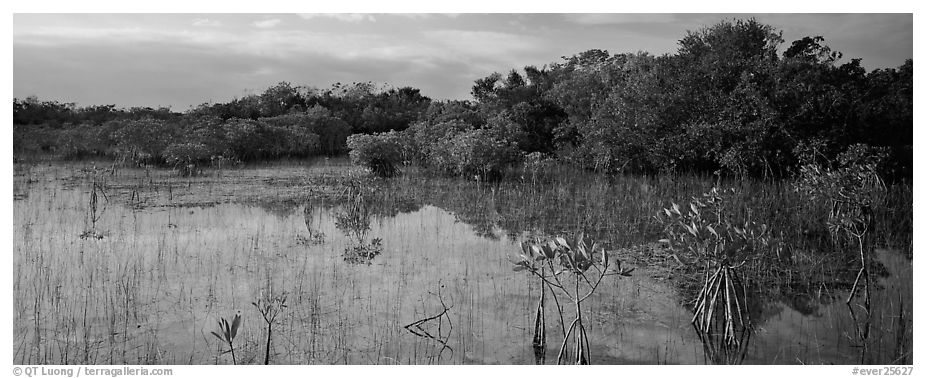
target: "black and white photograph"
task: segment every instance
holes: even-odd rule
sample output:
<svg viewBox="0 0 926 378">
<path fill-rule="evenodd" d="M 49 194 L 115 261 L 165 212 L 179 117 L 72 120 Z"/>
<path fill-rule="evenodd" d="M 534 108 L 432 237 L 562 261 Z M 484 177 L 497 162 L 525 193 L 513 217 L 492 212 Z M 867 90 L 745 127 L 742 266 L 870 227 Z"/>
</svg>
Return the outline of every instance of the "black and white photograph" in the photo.
<svg viewBox="0 0 926 378">
<path fill-rule="evenodd" d="M 187 13 L 26 12 L 12 14 L 12 99 L 10 237 L 11 366 L 14 376 L 72 376 L 195 375 L 247 365 L 288 365 L 272 374 L 311 376 L 310 365 L 610 365 L 599 374 L 618 375 L 620 365 L 841 365 L 835 375 L 912 375 L 913 371 L 913 243 L 914 194 L 913 9 L 898 13 L 707 13 L 536 12 L 525 4 L 520 12 L 402 13 Z"/>
</svg>

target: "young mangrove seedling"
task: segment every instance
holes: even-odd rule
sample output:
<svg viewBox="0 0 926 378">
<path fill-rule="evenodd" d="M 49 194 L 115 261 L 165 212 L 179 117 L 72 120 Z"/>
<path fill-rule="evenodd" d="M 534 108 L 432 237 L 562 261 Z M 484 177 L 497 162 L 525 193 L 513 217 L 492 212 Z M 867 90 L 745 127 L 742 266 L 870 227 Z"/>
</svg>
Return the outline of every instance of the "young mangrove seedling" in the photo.
<svg viewBox="0 0 926 378">
<path fill-rule="evenodd" d="M 752 329 L 747 305 L 746 286 L 739 278 L 735 270 L 750 260 L 759 258 L 776 247 L 767 225 L 753 222 L 733 220 L 726 208 L 726 200 L 735 193 L 732 189 L 724 190 L 715 188 L 699 197 L 693 198 L 685 212 L 676 202 L 670 208 L 666 208 L 655 217 L 664 227 L 665 239 L 659 240 L 676 253 L 685 255 L 688 259 L 704 265 L 704 282 L 695 302 L 692 323 L 701 340 L 710 339 L 711 348 L 725 352 L 746 351 L 742 347 Z M 742 361 L 740 357 L 725 360 L 730 361 Z"/>
<path fill-rule="evenodd" d="M 878 162 L 884 158 L 862 145 L 853 145 L 838 157 L 839 163 L 837 167 L 828 167 L 815 163 L 803 165 L 800 178 L 795 184 L 795 190 L 807 196 L 810 201 L 823 201 L 829 210 L 826 225 L 834 244 L 838 244 L 839 237 L 842 233 L 852 238 L 858 247 L 860 268 L 845 303 L 850 304 L 859 287 L 860 279 L 864 278 L 866 287 L 864 307 L 870 311 L 870 280 L 868 268 L 870 258 L 865 250 L 866 237 L 871 225 L 874 211 L 879 205 L 885 185 L 877 173 Z"/>
<path fill-rule="evenodd" d="M 96 225 L 101 218 L 102 214 L 106 209 L 106 205 L 109 200 L 104 188 L 103 184 L 97 182 L 97 178 L 94 178 L 92 183 L 88 209 L 91 225 L 90 229 L 83 232 L 80 236 L 81 239 L 87 239 L 92 238 L 99 239 L 103 239 L 104 235 L 96 231 Z M 105 202 L 100 203 L 99 196 L 101 194 Z"/>
<path fill-rule="evenodd" d="M 237 365 L 234 349 L 233 342 L 239 328 L 241 320 L 240 314 L 236 314 L 233 320 L 230 324 L 224 317 L 219 320 L 219 332 L 211 331 L 211 333 L 217 338 L 228 345 L 230 354 L 231 354 L 233 360 L 233 364 Z"/>
<path fill-rule="evenodd" d="M 266 297 L 262 294 L 260 298 L 256 302 L 252 302 L 252 305 L 257 308 L 261 315 L 267 326 L 267 333 L 266 348 L 264 364 L 269 366 L 272 335 L 272 327 L 274 322 L 283 309 L 287 307 L 286 302 L 287 296 L 285 292 L 280 296 L 272 296 Z"/>
<path fill-rule="evenodd" d="M 513 262 L 515 271 L 527 271 L 553 290 L 555 299 L 556 288 L 571 301 L 575 310 L 575 318 L 568 328 L 564 329 L 564 337 L 556 362 L 560 365 L 567 357 L 567 348 L 572 335 L 576 364 L 590 364 L 588 336 L 583 322 L 582 303 L 595 292 L 605 277 L 610 275 L 629 276 L 634 269 L 622 267 L 620 261 L 609 256 L 608 252 L 595 241 L 580 232 L 572 242 L 562 237 L 546 240 L 537 239 L 532 242 L 522 242 L 520 260 Z M 535 320 L 535 344 L 545 344 L 545 335 L 536 333 L 545 333 L 541 320 Z M 561 318 L 563 314 L 562 308 L 556 306 Z M 538 310 L 538 316 L 543 316 L 542 311 Z"/>
</svg>

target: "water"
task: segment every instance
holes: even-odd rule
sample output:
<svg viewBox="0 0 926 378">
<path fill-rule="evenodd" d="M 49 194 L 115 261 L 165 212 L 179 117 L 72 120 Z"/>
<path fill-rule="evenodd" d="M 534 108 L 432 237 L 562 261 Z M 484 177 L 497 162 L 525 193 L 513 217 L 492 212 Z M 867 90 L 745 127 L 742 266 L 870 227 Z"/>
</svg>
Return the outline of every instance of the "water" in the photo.
<svg viewBox="0 0 926 378">
<path fill-rule="evenodd" d="M 209 332 L 218 330 L 217 320 L 240 314 L 244 322 L 234 342 L 237 363 L 262 364 L 266 339 L 266 326 L 252 302 L 262 295 L 287 295 L 287 306 L 273 326 L 271 363 L 281 364 L 535 364 L 531 343 L 534 312 L 541 289 L 525 272 L 513 272 L 508 257 L 515 255 L 524 234 L 510 236 L 491 222 L 461 222 L 461 216 L 433 204 L 422 204 L 390 216 L 370 215 L 369 230 L 361 234 L 337 225 L 345 207 L 317 204 L 267 207 L 229 203 L 203 207 L 160 207 L 136 208 L 112 199 L 94 227 L 86 214 L 90 185 L 64 185 L 62 180 L 47 179 L 28 184 L 18 177 L 14 205 L 14 363 L 122 364 L 127 363 L 232 364 L 227 348 Z M 879 250 L 876 257 L 888 270 L 873 293 L 870 335 L 862 337 L 866 316 L 853 320 L 840 292 L 830 292 L 835 301 L 810 296 L 802 301 L 762 303 L 743 364 L 800 364 L 909 363 L 898 344 L 908 349 L 912 335 L 912 269 L 909 260 L 892 251 Z M 690 323 L 691 313 L 671 283 L 640 267 L 629 277 L 609 277 L 584 306 L 593 364 L 702 364 L 711 362 Z M 552 303 L 548 303 L 546 325 L 549 336 L 546 363 L 554 363 L 562 333 Z M 378 254 L 368 259 L 345 259 L 356 246 L 366 246 L 379 238 Z M 93 228 L 103 239 L 79 237 Z"/>
</svg>

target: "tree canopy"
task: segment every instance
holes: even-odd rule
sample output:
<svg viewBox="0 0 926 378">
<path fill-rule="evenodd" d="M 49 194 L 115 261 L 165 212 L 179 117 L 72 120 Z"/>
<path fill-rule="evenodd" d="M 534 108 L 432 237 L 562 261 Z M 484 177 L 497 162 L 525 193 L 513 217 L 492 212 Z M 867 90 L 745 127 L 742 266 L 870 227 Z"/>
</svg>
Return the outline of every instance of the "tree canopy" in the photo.
<svg viewBox="0 0 926 378">
<path fill-rule="evenodd" d="M 676 53 L 655 56 L 645 52 L 613 53 L 599 49 L 588 50 L 545 65 L 491 73 L 474 81 L 470 100 L 433 101 L 413 87 L 382 87 L 370 82 L 338 83 L 323 89 L 280 82 L 259 93 L 221 103 L 204 104 L 181 114 L 166 108 L 119 109 L 112 105 L 87 106 L 28 98 L 13 100 L 14 152 L 43 151 L 60 153 L 69 157 L 138 155 L 164 162 L 163 150 L 176 145 L 171 151 L 243 160 L 342 154 L 348 151 L 349 135 L 390 133 L 388 138 L 360 138 L 353 144 L 374 152 L 378 140 L 404 146 L 408 160 L 427 165 L 455 155 L 467 161 L 444 171 L 475 172 L 497 171 L 505 164 L 517 164 L 523 155 L 548 156 L 585 168 L 609 172 L 636 172 L 649 173 L 691 171 L 755 177 L 786 177 L 798 173 L 803 153 L 812 148 L 815 158 L 832 161 L 852 145 L 865 144 L 885 152 L 884 176 L 901 179 L 912 177 L 912 59 L 900 66 L 866 72 L 859 59 L 847 59 L 826 45 L 823 36 L 806 36 L 785 45 L 781 31 L 752 19 L 733 19 L 692 31 L 681 37 Z"/>
</svg>

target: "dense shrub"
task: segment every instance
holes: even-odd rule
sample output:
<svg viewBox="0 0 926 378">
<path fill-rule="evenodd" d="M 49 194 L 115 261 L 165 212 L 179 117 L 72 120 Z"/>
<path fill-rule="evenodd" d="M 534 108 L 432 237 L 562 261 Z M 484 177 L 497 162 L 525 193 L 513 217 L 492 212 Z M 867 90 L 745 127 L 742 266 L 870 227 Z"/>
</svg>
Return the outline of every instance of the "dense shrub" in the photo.
<svg viewBox="0 0 926 378">
<path fill-rule="evenodd" d="M 92 147 L 90 137 L 83 127 L 75 126 L 62 128 L 58 133 L 57 141 L 58 151 L 66 158 L 81 158 L 90 154 Z"/>
<path fill-rule="evenodd" d="M 177 169 L 182 176 L 189 176 L 194 175 L 201 164 L 210 160 L 211 155 L 209 150 L 204 144 L 198 143 L 185 142 L 183 143 L 174 143 L 165 148 L 163 155 L 164 162 L 169 165 Z"/>
<path fill-rule="evenodd" d="M 262 137 L 266 142 L 264 149 L 266 156 L 275 158 L 282 157 L 304 157 L 316 155 L 317 150 L 319 136 L 297 125 L 282 126 L 278 126 L 263 124 L 261 126 Z"/>
<path fill-rule="evenodd" d="M 185 123 L 184 127 L 187 141 L 201 143 L 209 150 L 211 155 L 218 156 L 231 155 L 227 153 L 228 149 L 223 122 L 220 118 L 212 116 L 206 116 L 192 115 L 185 118 Z"/>
<path fill-rule="evenodd" d="M 519 162 L 523 158 L 517 145 L 506 140 L 495 138 L 487 129 L 476 129 L 449 136 L 442 139 L 431 149 L 428 160 L 433 167 L 447 174 L 466 177 L 497 178 L 508 167 Z"/>
<path fill-rule="evenodd" d="M 66 125 L 56 132 L 57 138 L 55 142 L 57 146 L 57 150 L 64 158 L 81 158 L 89 156 L 104 156 L 111 155 L 115 153 L 114 147 L 115 143 L 112 138 L 113 131 L 118 130 L 119 123 L 110 121 L 103 125 L 96 125 L 85 123 L 78 125 Z"/>
<path fill-rule="evenodd" d="M 144 119 L 119 122 L 118 129 L 114 131 L 113 136 L 119 153 L 133 160 L 137 163 L 147 162 L 158 159 L 164 154 L 161 154 L 174 138 L 174 133 L 178 131 L 175 127 L 162 120 L 150 118 Z"/>
<path fill-rule="evenodd" d="M 222 127 L 224 131 L 224 138 L 227 144 L 227 155 L 236 157 L 241 160 L 252 160 L 262 157 L 266 144 L 262 137 L 260 122 L 248 119 L 233 118 L 226 121 Z"/>
<path fill-rule="evenodd" d="M 528 178 L 535 183 L 545 179 L 549 176 L 556 165 L 556 159 L 551 155 L 544 154 L 540 152 L 533 152 L 524 156 L 523 167 L 522 165 L 524 178 Z"/>
<path fill-rule="evenodd" d="M 271 126 L 285 128 L 288 133 L 297 138 L 303 138 L 302 151 L 299 146 L 293 146 L 293 154 L 301 156 L 320 154 L 332 155 L 343 152 L 346 146 L 346 140 L 350 133 L 350 127 L 347 123 L 335 118 L 331 117 L 328 111 L 320 107 L 316 107 L 305 113 L 292 113 L 273 117 L 263 118 L 259 120 Z M 315 141 L 311 145 L 305 144 L 313 139 L 307 135 L 313 133 Z"/>
<path fill-rule="evenodd" d="M 350 151 L 351 163 L 368 168 L 376 175 L 384 177 L 390 177 L 394 176 L 399 172 L 397 167 L 403 160 L 403 149 L 402 140 L 405 136 L 392 130 L 392 132 L 367 135 L 365 134 L 358 134 L 350 136 L 347 140 L 347 145 Z"/>
<path fill-rule="evenodd" d="M 411 154 L 410 159 L 418 163 L 426 165 L 430 165 L 429 158 L 436 153 L 434 150 L 440 141 L 444 139 L 449 138 L 462 132 L 472 129 L 472 126 L 460 120 L 450 120 L 450 121 L 433 124 L 425 122 L 420 122 L 413 125 L 403 132 L 405 134 L 407 147 Z"/>
<path fill-rule="evenodd" d="M 335 155 L 340 154 L 346 151 L 346 140 L 351 134 L 351 130 L 350 125 L 340 119 L 330 116 L 327 112 L 321 115 L 312 116 L 310 112 L 307 116 L 308 120 L 307 125 L 309 131 L 319 136 L 318 147 L 318 153 L 328 155 Z"/>
<path fill-rule="evenodd" d="M 437 124 L 452 121 L 461 121 L 475 127 L 480 127 L 486 124 L 486 114 L 480 112 L 476 104 L 469 101 L 450 100 L 441 102 L 432 102 L 428 108 L 421 116 L 419 120 L 432 124 Z"/>
</svg>

